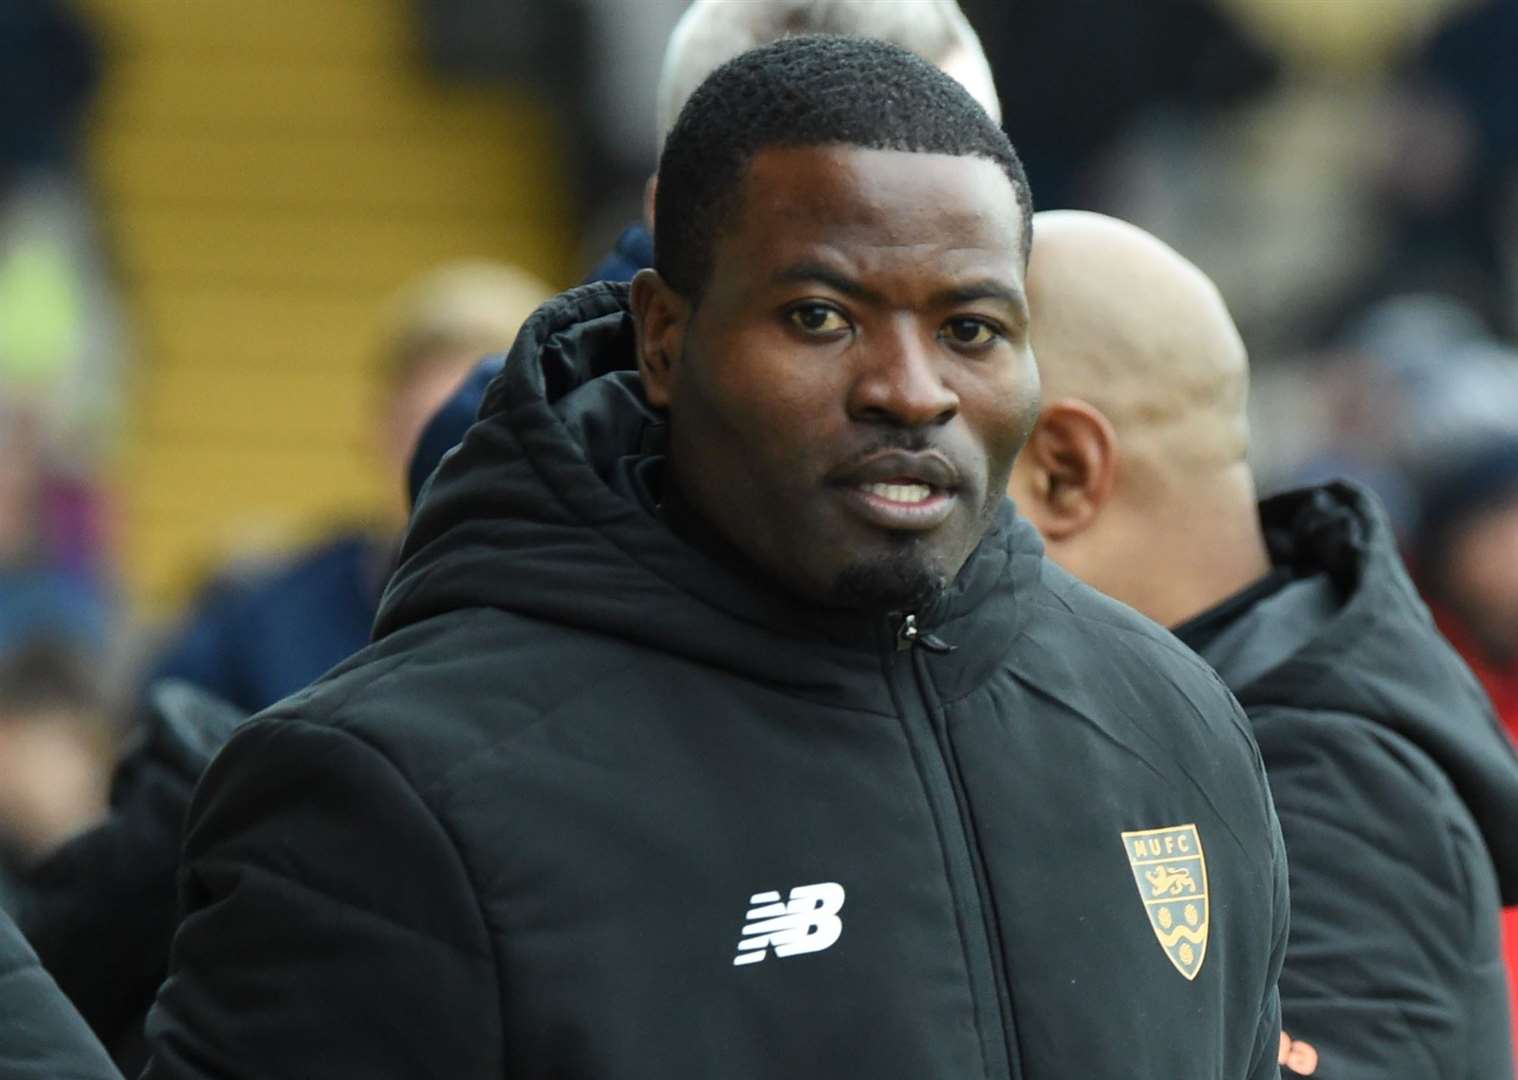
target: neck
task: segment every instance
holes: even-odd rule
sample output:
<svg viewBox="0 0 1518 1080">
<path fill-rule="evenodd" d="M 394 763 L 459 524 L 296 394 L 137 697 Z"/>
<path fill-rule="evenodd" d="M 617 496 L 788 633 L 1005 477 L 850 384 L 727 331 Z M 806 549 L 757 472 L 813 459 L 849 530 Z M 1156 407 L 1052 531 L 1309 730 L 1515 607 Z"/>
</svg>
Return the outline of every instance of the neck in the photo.
<svg viewBox="0 0 1518 1080">
<path fill-rule="evenodd" d="M 1270 571 L 1271 563 L 1258 515 L 1253 482 L 1246 465 L 1239 464 L 1209 483 L 1197 484 L 1175 492 L 1172 498 L 1150 502 L 1136 514 L 1143 526 L 1126 537 L 1122 557 L 1109 561 L 1116 569 L 1107 575 L 1090 578 L 1099 588 L 1168 628 L 1174 627 L 1198 615 L 1262 578 Z"/>
</svg>

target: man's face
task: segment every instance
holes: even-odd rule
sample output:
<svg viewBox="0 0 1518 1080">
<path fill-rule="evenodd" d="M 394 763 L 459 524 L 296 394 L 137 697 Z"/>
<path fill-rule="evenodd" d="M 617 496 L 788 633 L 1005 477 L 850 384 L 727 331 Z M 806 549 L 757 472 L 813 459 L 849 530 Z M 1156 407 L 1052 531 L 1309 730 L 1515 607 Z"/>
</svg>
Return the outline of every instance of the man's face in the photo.
<svg viewBox="0 0 1518 1080">
<path fill-rule="evenodd" d="M 1013 460 L 1037 415 L 1038 377 L 1028 342 L 1021 215 L 1011 183 L 996 163 L 976 158 L 828 146 L 768 149 L 752 160 L 737 209 L 716 245 L 713 269 L 699 303 L 690 307 L 660 284 L 643 283 L 676 313 L 660 321 L 638 302 L 645 385 L 651 401 L 669 410 L 671 474 L 680 497 L 726 541 L 801 596 L 833 605 L 881 612 L 925 603 L 953 579 L 978 543 L 1001 499 Z"/>
</svg>

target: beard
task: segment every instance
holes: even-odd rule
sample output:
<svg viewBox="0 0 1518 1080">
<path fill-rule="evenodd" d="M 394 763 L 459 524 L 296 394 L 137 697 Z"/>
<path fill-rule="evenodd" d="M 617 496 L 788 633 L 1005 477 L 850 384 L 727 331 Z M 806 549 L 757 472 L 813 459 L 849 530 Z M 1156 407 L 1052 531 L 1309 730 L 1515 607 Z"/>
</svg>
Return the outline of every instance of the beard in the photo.
<svg viewBox="0 0 1518 1080">
<path fill-rule="evenodd" d="M 913 538 L 889 554 L 847 566 L 835 578 L 825 600 L 826 606 L 879 615 L 894 612 L 915 612 L 932 605 L 950 584 L 950 576 L 941 558 L 923 553 L 920 544 Z"/>
</svg>

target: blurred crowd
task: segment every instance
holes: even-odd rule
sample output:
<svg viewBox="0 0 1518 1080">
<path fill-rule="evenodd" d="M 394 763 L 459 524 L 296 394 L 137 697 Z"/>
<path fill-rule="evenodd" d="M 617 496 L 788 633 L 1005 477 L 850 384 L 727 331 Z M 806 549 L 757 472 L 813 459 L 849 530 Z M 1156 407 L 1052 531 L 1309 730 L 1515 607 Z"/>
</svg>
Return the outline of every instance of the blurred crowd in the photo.
<svg viewBox="0 0 1518 1080">
<path fill-rule="evenodd" d="M 1387 504 L 1429 602 L 1515 728 L 1518 724 L 1518 370 L 1518 98 L 1504 79 L 1518 40 L 1518 2 L 1446 3 L 1388 35 L 1385 5 L 1361 4 L 1363 25 L 1345 30 L 1337 54 L 1261 19 L 1246 3 L 1188 0 L 1139 5 L 1113 0 L 1036 0 L 1016 5 L 970 0 L 963 6 L 980 33 L 1002 94 L 1006 126 L 1026 163 L 1039 206 L 1096 208 L 1130 218 L 1183 247 L 1218 279 L 1245 333 L 1255 368 L 1255 467 L 1269 490 L 1343 474 L 1367 482 Z M 82 813 L 18 806 L 3 817 L 9 846 L 21 856 L 100 808 L 100 780 L 148 673 L 188 676 L 251 711 L 300 686 L 361 643 L 391 556 L 392 537 L 348 530 L 297 556 L 235 562 L 213 572 L 159 653 L 113 582 L 111 462 L 129 404 L 121 371 L 133 358 L 92 207 L 83 143 L 108 57 L 86 11 L 61 0 L 36 0 L 0 11 L 0 499 L 0 701 L 5 702 L 0 769 L 46 757 L 72 780 L 35 785 L 57 803 L 74 790 Z M 567 6 L 552 30 L 586 53 L 576 65 L 599 74 L 560 106 L 598 136 L 577 149 L 586 275 L 625 222 L 638 216 L 656 144 L 650 85 L 664 39 L 684 5 L 607 3 Z M 443 269 L 390 311 L 390 355 L 376 358 L 394 392 L 374 421 L 392 472 L 401 474 L 420 424 L 480 354 L 500 348 L 547 288 L 509 265 Z M 439 73 L 500 76 L 512 57 L 467 34 L 488 22 L 488 6 L 457 1 L 423 7 Z M 520 77 L 563 81 L 529 66 Z"/>
<path fill-rule="evenodd" d="M 1267 492 L 1347 475 L 1382 497 L 1424 600 L 1518 737 L 1518 96 L 1509 73 L 1518 48 L 1518 0 L 1359 3 L 1330 46 L 1312 36 L 1313 4 L 1295 4 L 1299 26 L 1258 0 L 963 0 L 990 56 L 1010 138 L 1023 156 L 1039 208 L 1094 208 L 1132 220 L 1175 244 L 1218 281 L 1251 349 L 1255 468 Z M 107 814 L 113 770 L 139 734 L 151 687 L 168 677 L 194 683 L 249 714 L 300 688 L 364 644 L 398 546 L 393 526 L 304 523 L 329 532 L 307 548 L 217 563 L 174 619 L 145 622 L 118 582 L 119 508 L 112 465 L 131 417 L 130 372 L 155 360 L 138 345 L 95 209 L 86 147 L 112 58 L 88 8 L 60 0 L 0 3 L 0 890 L 58 845 Z M 587 135 L 566 141 L 584 257 L 574 279 L 543 283 L 501 254 L 395 281 L 374 366 L 386 391 L 373 413 L 374 451 L 401 493 L 422 430 L 483 355 L 503 350 L 540 300 L 592 273 L 609 248 L 626 268 L 648 262 L 647 235 L 637 229 L 656 150 L 652 72 L 683 2 L 566 1 L 537 8 L 563 63 L 519 63 L 562 122 Z M 437 76 L 500 79 L 521 45 L 469 35 L 490 4 L 416 2 Z M 1387 8 L 1411 10 L 1389 31 Z"/>
<path fill-rule="evenodd" d="M 103 814 L 116 733 L 103 666 L 115 625 L 109 554 L 101 498 L 118 395 L 107 286 L 93 246 L 85 178 L 78 167 L 84 123 L 103 60 L 89 26 L 63 4 L 26 4 L 0 9 L 0 237 L 0 793 L 0 867 L 21 867 Z"/>
</svg>

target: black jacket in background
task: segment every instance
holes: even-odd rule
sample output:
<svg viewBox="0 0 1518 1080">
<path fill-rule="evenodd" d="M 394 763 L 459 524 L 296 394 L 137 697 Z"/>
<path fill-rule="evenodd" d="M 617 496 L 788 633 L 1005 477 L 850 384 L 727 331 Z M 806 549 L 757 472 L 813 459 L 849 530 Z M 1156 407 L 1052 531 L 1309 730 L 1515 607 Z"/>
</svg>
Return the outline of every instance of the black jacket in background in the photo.
<svg viewBox="0 0 1518 1080">
<path fill-rule="evenodd" d="M 189 684 L 166 680 L 154 685 L 143 720 L 142 741 L 124 757 L 113 778 L 110 815 L 104 822 L 64 844 L 18 882 L 16 920 L 38 958 L 125 1074 L 137 1076 L 147 1061 L 142 1025 L 163 977 L 176 920 L 175 878 L 179 860 L 182 825 L 194 785 L 243 715 L 225 703 Z"/>
<path fill-rule="evenodd" d="M 44 970 L 11 920 L 0 912 L 0 1076 L 8 1080 L 121 1080 L 108 1055 Z"/>
<path fill-rule="evenodd" d="M 1261 766 L 1242 714 L 1211 671 L 1164 631 L 1069 578 L 1045 560 L 1036 534 L 1006 505 L 951 589 L 911 623 L 811 609 L 680 541 L 655 513 L 657 423 L 637 385 L 625 286 L 592 285 L 551 300 L 525 326 L 475 425 L 423 493 L 370 647 L 317 684 L 242 727 L 203 778 L 190 812 L 170 973 L 149 1020 L 150 1077 L 375 1078 L 1026 1077 L 1032 1080 L 1262 1080 L 1275 1075 L 1279 1020 L 1275 983 L 1286 936 L 1285 866 Z M 1177 956 L 1170 960 L 1149 913 L 1161 911 Z M 1181 830 L 1129 840 L 1124 832 Z"/>
<path fill-rule="evenodd" d="M 1518 902 L 1518 762 L 1473 677 L 1437 632 L 1402 567 L 1386 521 L 1368 493 L 1345 483 L 1278 496 L 1260 505 L 1266 536 L 1284 588 L 1255 590 L 1176 630 L 1214 666 L 1245 706 L 1264 757 L 1288 852 L 1292 903 L 1290 942 L 1281 987 L 1284 1028 L 1319 1053 L 1318 1075 L 1329 1080 L 1497 1080 L 1514 1075 L 1498 924 L 1500 896 Z"/>
</svg>

